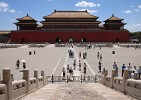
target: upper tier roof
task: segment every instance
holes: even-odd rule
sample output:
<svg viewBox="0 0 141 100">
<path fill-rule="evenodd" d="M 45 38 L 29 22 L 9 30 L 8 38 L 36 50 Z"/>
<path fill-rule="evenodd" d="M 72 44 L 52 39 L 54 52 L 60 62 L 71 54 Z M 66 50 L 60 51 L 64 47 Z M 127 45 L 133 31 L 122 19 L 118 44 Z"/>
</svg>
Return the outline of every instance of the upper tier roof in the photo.
<svg viewBox="0 0 141 100">
<path fill-rule="evenodd" d="M 99 18 L 99 17 L 91 15 L 91 14 L 86 11 L 88 10 L 84 11 L 56 11 L 56 10 L 50 15 L 42 17 L 46 19 L 47 18 Z"/>
<path fill-rule="evenodd" d="M 120 21 L 124 20 L 124 19 L 116 17 L 116 15 L 115 17 L 113 13 L 112 16 L 105 21 L 110 20 L 120 20 Z"/>
<path fill-rule="evenodd" d="M 20 21 L 24 20 L 33 21 L 37 21 L 31 17 L 27 14 L 27 15 L 21 18 L 16 19 Z"/>
</svg>

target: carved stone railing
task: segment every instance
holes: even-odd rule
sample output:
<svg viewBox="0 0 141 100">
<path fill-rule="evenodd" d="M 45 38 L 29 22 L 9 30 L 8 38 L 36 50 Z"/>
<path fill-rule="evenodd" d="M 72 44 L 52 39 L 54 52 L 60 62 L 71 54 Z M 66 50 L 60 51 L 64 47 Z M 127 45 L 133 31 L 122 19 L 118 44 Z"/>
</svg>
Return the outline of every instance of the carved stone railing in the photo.
<svg viewBox="0 0 141 100">
<path fill-rule="evenodd" d="M 24 96 L 33 91 L 47 84 L 47 80 L 46 78 L 48 77 L 45 77 L 43 69 L 41 72 L 41 76 L 38 77 L 38 70 L 34 70 L 34 76 L 33 78 L 29 78 L 29 70 L 27 69 L 25 69 L 21 72 L 23 72 L 23 78 L 22 80 L 18 80 L 12 81 L 11 76 L 11 72 L 9 68 L 5 68 L 4 70 L 3 68 L 3 76 L 2 80 L 3 78 L 2 83 L 4 84 L 0 84 L 0 100 L 8 100 L 19 99 Z"/>
<path fill-rule="evenodd" d="M 24 80 L 19 80 L 17 81 L 13 81 L 12 84 L 12 98 L 14 99 L 21 96 L 26 93 L 26 81 Z"/>
<path fill-rule="evenodd" d="M 124 87 L 123 82 L 123 78 L 121 77 L 114 77 L 113 86 L 113 88 L 118 89 L 116 90 L 124 91 L 124 88 L 123 85 Z"/>
<path fill-rule="evenodd" d="M 7 99 L 6 96 L 7 98 L 6 89 L 6 85 L 4 84 L 0 84 L 0 100 L 6 100 Z"/>
<path fill-rule="evenodd" d="M 101 83 L 109 87 L 113 88 L 122 92 L 125 94 L 129 94 L 132 95 L 137 98 L 141 99 L 141 94 L 140 96 L 141 90 L 141 80 L 135 80 L 137 79 L 135 76 L 135 79 L 129 79 L 129 71 L 126 67 L 124 70 L 124 77 L 117 77 L 116 74 L 117 76 L 117 72 L 114 68 L 112 71 L 112 76 L 108 76 L 107 71 L 108 70 L 103 71 L 102 76 L 101 74 L 102 79 L 101 77 Z"/>
<path fill-rule="evenodd" d="M 37 81 L 36 78 L 30 78 L 29 81 L 29 92 L 35 90 L 36 88 Z"/>
<path fill-rule="evenodd" d="M 125 92 L 129 94 L 134 95 L 141 98 L 141 80 L 128 79 L 125 87 Z"/>
</svg>

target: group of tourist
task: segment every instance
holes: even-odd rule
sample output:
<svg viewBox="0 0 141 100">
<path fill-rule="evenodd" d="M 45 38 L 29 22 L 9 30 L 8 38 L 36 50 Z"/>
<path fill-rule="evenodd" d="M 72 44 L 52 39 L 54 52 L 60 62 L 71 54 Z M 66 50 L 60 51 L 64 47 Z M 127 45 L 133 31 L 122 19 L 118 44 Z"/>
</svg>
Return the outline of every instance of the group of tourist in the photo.
<svg viewBox="0 0 141 100">
<path fill-rule="evenodd" d="M 32 55 L 32 51 L 29 51 L 29 55 Z M 36 51 L 33 51 L 34 56 L 36 53 Z"/>
<path fill-rule="evenodd" d="M 81 58 L 86 59 L 87 57 L 87 52 L 84 52 L 82 56 L 81 52 L 79 52 L 79 58 L 83 57 Z"/>
<path fill-rule="evenodd" d="M 73 62 L 73 67 L 70 67 L 70 65 L 69 64 L 67 64 L 67 68 L 66 69 L 64 68 L 62 69 L 63 76 L 64 78 L 63 79 L 65 79 L 65 77 L 68 73 L 70 78 L 73 77 L 73 74 L 74 74 L 74 70 L 76 70 L 76 60 L 74 60 L 74 62 Z M 86 69 L 87 69 L 87 66 L 85 62 L 83 66 L 83 73 L 84 73 L 84 75 L 86 75 Z M 79 62 L 78 62 L 79 71 L 82 71 L 82 68 L 81 67 L 82 67 L 82 64 L 81 61 L 79 60 Z M 73 68 L 74 67 L 74 68 Z"/>
<path fill-rule="evenodd" d="M 126 68 L 125 64 L 122 65 L 122 76 L 123 78 L 124 69 L 127 68 L 128 68 L 129 72 L 129 78 L 133 78 L 134 80 L 134 74 L 137 73 L 138 73 L 138 79 L 141 79 L 141 66 L 139 66 L 138 70 L 136 66 L 132 67 L 130 63 L 129 64 Z M 115 76 L 118 76 L 118 67 L 116 63 L 117 62 L 114 62 L 113 67 L 113 69 L 117 69 L 116 70 L 117 75 Z"/>
<path fill-rule="evenodd" d="M 23 65 L 23 69 L 27 68 L 26 67 L 26 61 L 25 60 L 21 60 Z M 17 59 L 16 64 L 17 69 L 19 69 L 20 65 L 20 60 L 18 60 Z"/>
</svg>

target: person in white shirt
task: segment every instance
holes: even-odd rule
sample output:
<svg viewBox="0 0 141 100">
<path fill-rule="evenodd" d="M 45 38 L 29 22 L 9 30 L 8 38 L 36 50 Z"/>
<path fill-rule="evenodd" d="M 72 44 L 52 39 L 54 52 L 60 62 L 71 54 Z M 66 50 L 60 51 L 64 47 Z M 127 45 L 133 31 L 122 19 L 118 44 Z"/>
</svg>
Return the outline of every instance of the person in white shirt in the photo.
<svg viewBox="0 0 141 100">
<path fill-rule="evenodd" d="M 129 71 L 129 76 L 131 79 L 132 67 L 130 63 L 129 62 L 129 65 L 127 67 Z"/>
</svg>

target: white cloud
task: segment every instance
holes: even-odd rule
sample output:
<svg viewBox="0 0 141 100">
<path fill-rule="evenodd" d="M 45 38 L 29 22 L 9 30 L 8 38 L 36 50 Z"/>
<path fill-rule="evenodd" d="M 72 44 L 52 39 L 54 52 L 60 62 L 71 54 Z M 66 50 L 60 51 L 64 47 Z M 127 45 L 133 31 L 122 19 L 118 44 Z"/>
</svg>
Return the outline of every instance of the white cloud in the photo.
<svg viewBox="0 0 141 100">
<path fill-rule="evenodd" d="M 138 8 L 141 8 L 141 5 L 139 5 Z"/>
<path fill-rule="evenodd" d="M 8 12 L 10 10 L 8 8 L 4 8 L 3 11 L 4 12 Z"/>
<path fill-rule="evenodd" d="M 86 1 L 78 2 L 77 4 L 75 4 L 76 7 L 94 7 L 97 6 L 95 3 L 92 2 L 86 2 Z M 99 4 L 98 5 L 99 5 Z"/>
<path fill-rule="evenodd" d="M 16 11 L 12 9 L 13 10 L 10 10 L 11 13 L 15 13 Z"/>
<path fill-rule="evenodd" d="M 17 12 L 13 9 L 10 9 L 9 6 L 11 5 L 8 5 L 8 4 L 4 2 L 0 2 L 0 12 L 9 12 L 13 13 Z"/>
<path fill-rule="evenodd" d="M 126 25 L 125 28 L 126 28 L 130 31 L 132 32 L 141 31 L 141 24 L 134 24 L 130 25 Z"/>
<path fill-rule="evenodd" d="M 133 10 L 136 12 L 140 11 L 141 10 L 135 9 Z"/>
<path fill-rule="evenodd" d="M 101 4 L 97 4 L 97 7 L 100 7 Z"/>
<path fill-rule="evenodd" d="M 9 6 L 8 4 L 4 2 L 0 2 L 0 6 L 1 8 L 5 8 Z"/>
<path fill-rule="evenodd" d="M 93 14 L 91 13 L 96 13 L 97 11 L 98 10 L 93 10 L 85 9 L 80 9 L 77 11 L 86 11 L 86 10 L 90 13 Z"/>
<path fill-rule="evenodd" d="M 125 10 L 127 11 L 123 11 L 127 14 L 129 14 L 133 12 L 134 11 L 129 10 Z"/>
<path fill-rule="evenodd" d="M 129 7 L 133 8 L 135 6 L 132 5 Z"/>
</svg>

